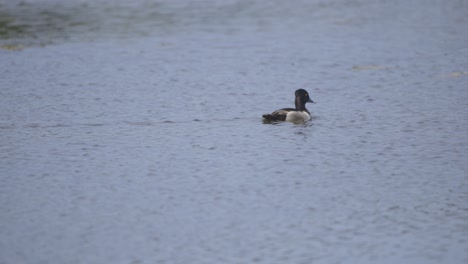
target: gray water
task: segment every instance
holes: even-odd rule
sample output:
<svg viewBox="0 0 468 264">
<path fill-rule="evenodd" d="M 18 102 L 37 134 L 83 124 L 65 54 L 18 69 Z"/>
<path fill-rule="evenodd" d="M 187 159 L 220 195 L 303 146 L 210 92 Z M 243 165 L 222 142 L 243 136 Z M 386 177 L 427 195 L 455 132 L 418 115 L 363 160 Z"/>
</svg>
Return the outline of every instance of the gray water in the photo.
<svg viewBox="0 0 468 264">
<path fill-rule="evenodd" d="M 211 1 L 116 1 L 60 0 L 1 1 L 0 11 L 0 263 L 468 263 L 468 1 L 317 1 Z M 317 103 L 308 106 L 314 118 L 305 124 L 263 124 L 261 115 L 294 104 L 294 89 L 306 88 Z"/>
</svg>

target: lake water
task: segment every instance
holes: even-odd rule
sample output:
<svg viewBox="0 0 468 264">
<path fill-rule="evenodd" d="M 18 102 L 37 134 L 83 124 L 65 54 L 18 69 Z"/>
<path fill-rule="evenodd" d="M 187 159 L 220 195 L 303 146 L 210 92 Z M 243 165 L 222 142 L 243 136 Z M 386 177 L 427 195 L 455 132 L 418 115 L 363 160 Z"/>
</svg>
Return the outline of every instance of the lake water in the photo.
<svg viewBox="0 0 468 264">
<path fill-rule="evenodd" d="M 160 1 L 60 0 L 10 1 L 0 0 L 0 263 L 385 263 L 468 263 L 468 33 L 468 1 L 399 1 L 283 1 L 199 0 Z M 294 90 L 304 87 L 317 103 L 307 105 L 314 118 L 305 124 L 264 124 L 260 115 L 294 105 Z"/>
</svg>

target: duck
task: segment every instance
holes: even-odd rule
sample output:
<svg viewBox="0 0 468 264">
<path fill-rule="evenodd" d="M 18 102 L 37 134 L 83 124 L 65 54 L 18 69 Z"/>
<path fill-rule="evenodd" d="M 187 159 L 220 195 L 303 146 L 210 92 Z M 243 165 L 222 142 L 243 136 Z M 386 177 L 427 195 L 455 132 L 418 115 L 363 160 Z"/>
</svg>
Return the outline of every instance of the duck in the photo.
<svg viewBox="0 0 468 264">
<path fill-rule="evenodd" d="M 295 91 L 295 108 L 283 108 L 275 111 L 270 114 L 265 114 L 262 116 L 265 121 L 272 122 L 283 121 L 295 123 L 304 122 L 311 120 L 311 115 L 307 108 L 305 107 L 306 103 L 316 103 L 310 99 L 309 94 L 305 89 L 299 89 Z"/>
</svg>

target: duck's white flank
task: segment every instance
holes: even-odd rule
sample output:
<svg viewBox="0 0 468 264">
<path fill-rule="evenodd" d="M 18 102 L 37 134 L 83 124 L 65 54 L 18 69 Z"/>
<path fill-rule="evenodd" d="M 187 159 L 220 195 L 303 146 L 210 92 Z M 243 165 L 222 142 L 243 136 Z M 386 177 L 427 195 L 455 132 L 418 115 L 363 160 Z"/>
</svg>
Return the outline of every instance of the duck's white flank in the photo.
<svg viewBox="0 0 468 264">
<path fill-rule="evenodd" d="M 287 113 L 286 120 L 284 121 L 291 122 L 302 122 L 310 120 L 311 117 L 310 116 L 307 112 L 303 111 L 291 111 Z"/>
</svg>

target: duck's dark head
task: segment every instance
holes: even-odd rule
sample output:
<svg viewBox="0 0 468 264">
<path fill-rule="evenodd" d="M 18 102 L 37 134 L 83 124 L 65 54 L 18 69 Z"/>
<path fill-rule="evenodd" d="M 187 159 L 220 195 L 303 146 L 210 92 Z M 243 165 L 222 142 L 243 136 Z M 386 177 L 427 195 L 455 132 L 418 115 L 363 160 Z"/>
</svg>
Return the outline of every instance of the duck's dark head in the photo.
<svg viewBox="0 0 468 264">
<path fill-rule="evenodd" d="M 305 108 L 305 104 L 309 102 L 310 103 L 316 103 L 310 99 L 309 94 L 306 90 L 302 89 L 299 89 L 295 91 L 295 101 L 296 109 L 300 109 Z"/>
</svg>

